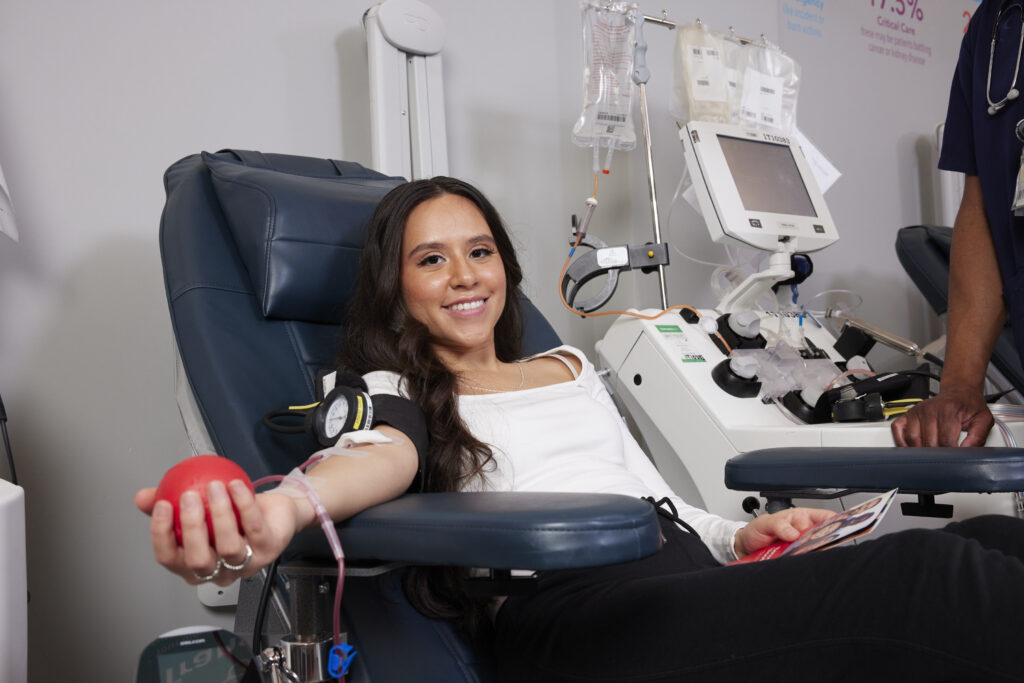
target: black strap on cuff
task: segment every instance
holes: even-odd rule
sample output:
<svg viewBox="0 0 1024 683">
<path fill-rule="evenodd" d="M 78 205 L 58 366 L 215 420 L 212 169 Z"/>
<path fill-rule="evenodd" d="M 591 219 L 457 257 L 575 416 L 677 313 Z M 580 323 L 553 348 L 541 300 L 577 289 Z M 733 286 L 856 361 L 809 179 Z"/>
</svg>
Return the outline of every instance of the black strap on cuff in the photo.
<svg viewBox="0 0 1024 683">
<path fill-rule="evenodd" d="M 416 477 L 408 490 L 412 492 L 422 492 L 424 484 L 424 476 L 427 452 L 429 445 L 429 434 L 424 414 L 420 407 L 409 399 L 390 394 L 373 394 L 371 398 L 374 409 L 372 428 L 384 423 L 403 433 L 415 446 L 418 458 L 418 468 Z"/>
</svg>

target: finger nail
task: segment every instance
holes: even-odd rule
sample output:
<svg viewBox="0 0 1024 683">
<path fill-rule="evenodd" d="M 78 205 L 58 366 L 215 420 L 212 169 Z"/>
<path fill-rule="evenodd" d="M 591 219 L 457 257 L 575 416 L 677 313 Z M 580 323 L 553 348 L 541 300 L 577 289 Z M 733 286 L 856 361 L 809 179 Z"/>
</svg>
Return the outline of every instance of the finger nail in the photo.
<svg viewBox="0 0 1024 683">
<path fill-rule="evenodd" d="M 170 519 L 172 514 L 172 507 L 168 502 L 161 500 L 156 503 L 152 512 L 153 519 L 159 521 L 164 522 Z"/>
<path fill-rule="evenodd" d="M 236 496 L 245 495 L 248 491 L 248 489 L 242 481 L 237 479 L 231 481 L 229 485 L 232 495 Z"/>
<path fill-rule="evenodd" d="M 219 502 L 223 502 L 227 500 L 227 491 L 223 482 L 215 480 L 208 485 L 208 494 L 211 500 Z"/>
<path fill-rule="evenodd" d="M 190 510 L 197 510 L 202 505 L 200 495 L 194 491 L 187 491 L 182 495 L 180 503 L 183 509 Z"/>
</svg>

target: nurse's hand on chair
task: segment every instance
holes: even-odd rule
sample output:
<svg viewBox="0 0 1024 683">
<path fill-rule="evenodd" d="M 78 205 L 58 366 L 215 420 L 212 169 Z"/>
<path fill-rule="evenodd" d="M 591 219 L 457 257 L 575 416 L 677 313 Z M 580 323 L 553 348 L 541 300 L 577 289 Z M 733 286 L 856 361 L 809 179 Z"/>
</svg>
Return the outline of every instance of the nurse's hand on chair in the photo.
<svg viewBox="0 0 1024 683">
<path fill-rule="evenodd" d="M 892 423 L 891 430 L 896 446 L 927 447 L 960 445 L 966 447 L 983 446 L 994 421 L 980 389 L 954 387 L 941 389 L 938 395 L 917 405 Z M 967 431 L 966 437 L 960 442 L 961 431 Z"/>
<path fill-rule="evenodd" d="M 205 511 L 200 496 L 194 492 L 184 493 L 179 504 L 183 545 L 178 545 L 173 527 L 173 506 L 165 500 L 155 501 L 155 488 L 142 489 L 134 496 L 137 507 L 151 517 L 151 541 L 157 562 L 192 585 L 209 581 L 225 587 L 239 578 L 251 576 L 271 562 L 282 552 L 296 532 L 300 523 L 294 498 L 274 493 L 253 494 L 242 482 L 234 481 L 226 488 L 222 482 L 212 482 L 206 492 L 214 530 L 215 544 L 211 546 L 205 520 Z M 238 510 L 241 526 L 237 524 L 234 509 Z"/>
<path fill-rule="evenodd" d="M 737 532 L 734 538 L 734 547 L 737 557 L 741 558 L 768 545 L 777 541 L 794 541 L 807 529 L 835 515 L 831 510 L 808 508 L 790 508 L 775 513 L 760 515 Z"/>
</svg>

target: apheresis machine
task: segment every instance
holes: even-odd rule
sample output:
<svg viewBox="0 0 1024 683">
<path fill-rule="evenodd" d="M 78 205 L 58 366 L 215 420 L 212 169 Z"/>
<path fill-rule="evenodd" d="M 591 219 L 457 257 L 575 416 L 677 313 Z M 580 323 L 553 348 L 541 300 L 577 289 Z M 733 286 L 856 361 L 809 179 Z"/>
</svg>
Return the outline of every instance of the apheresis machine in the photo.
<svg viewBox="0 0 1024 683">
<path fill-rule="evenodd" d="M 644 134 L 650 152 L 645 94 L 644 23 L 678 28 L 676 89 L 680 144 L 693 194 L 711 241 L 761 255 L 753 272 L 743 273 L 720 291 L 720 302 L 713 310 L 666 304 L 662 278 L 662 309 L 625 312 L 597 344 L 597 355 L 611 391 L 635 433 L 673 489 L 688 502 L 735 520 L 758 508 L 757 498 L 725 488 L 723 473 L 727 460 L 738 454 L 770 447 L 893 446 L 889 421 L 931 394 L 941 360 L 918 346 L 852 316 L 853 308 L 838 301 L 809 307 L 798 303 L 793 289 L 813 271 L 810 254 L 834 244 L 840 236 L 815 177 L 809 153 L 818 154 L 793 126 L 799 67 L 772 44 L 719 34 L 699 23 L 681 27 L 668 20 L 640 16 L 632 6 L 601 4 L 583 8 L 587 71 L 584 112 L 574 131 L 575 142 L 594 147 L 595 174 L 607 171 L 596 150 L 628 149 L 629 136 L 616 126 L 629 127 L 621 106 L 603 111 L 601 97 L 615 106 L 609 87 L 597 88 L 605 63 L 592 55 L 619 55 L 618 68 L 633 68 L 633 82 L 639 85 Z M 610 247 L 586 232 L 597 198 L 588 198 L 582 220 L 573 222 L 572 244 L 592 247 L 563 270 L 562 289 L 566 304 L 585 316 L 610 299 L 618 270 L 662 270 L 668 263 L 668 251 L 661 242 L 652 168 L 648 155 L 655 245 Z M 1016 494 L 946 494 L 957 519 L 988 512 L 1015 513 Z M 921 363 L 907 372 L 876 373 L 864 356 L 877 341 L 898 349 Z M 1008 406 L 988 445 L 1013 445 L 1019 426 L 1009 421 L 1014 409 Z M 606 287 L 596 296 L 582 301 L 583 284 L 606 275 Z M 626 26 L 637 51 L 629 56 L 627 44 L 608 45 L 626 32 Z"/>
</svg>

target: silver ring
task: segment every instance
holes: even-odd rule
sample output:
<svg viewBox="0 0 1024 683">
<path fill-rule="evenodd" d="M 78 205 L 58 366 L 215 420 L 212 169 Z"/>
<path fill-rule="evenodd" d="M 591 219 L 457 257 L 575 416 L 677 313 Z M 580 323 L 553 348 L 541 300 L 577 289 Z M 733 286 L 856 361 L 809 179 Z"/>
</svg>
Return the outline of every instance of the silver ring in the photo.
<svg viewBox="0 0 1024 683">
<path fill-rule="evenodd" d="M 253 551 L 250 545 L 246 543 L 246 550 L 244 559 L 239 564 L 235 565 L 229 563 L 222 558 L 220 561 L 220 565 L 229 570 L 238 572 L 242 571 L 247 567 L 251 560 L 253 555 Z"/>
<path fill-rule="evenodd" d="M 225 564 L 223 560 L 218 558 L 216 566 L 210 574 L 203 576 L 194 571 L 193 572 L 194 577 L 199 581 L 204 583 L 213 580 L 218 576 Z"/>
</svg>

